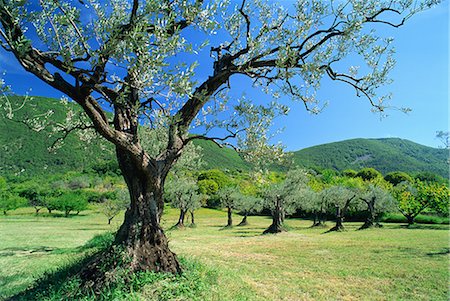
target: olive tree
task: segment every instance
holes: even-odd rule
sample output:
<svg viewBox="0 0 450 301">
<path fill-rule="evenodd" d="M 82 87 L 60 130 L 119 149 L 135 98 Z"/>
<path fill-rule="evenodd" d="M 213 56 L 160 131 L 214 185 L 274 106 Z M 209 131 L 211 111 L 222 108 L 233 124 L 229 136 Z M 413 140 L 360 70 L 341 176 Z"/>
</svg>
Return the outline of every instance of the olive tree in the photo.
<svg viewBox="0 0 450 301">
<path fill-rule="evenodd" d="M 240 199 L 241 197 L 242 199 L 242 195 L 240 192 L 238 187 L 232 186 L 228 186 L 223 188 L 218 191 L 218 197 L 220 201 L 220 203 L 222 207 L 227 209 L 227 223 L 226 227 L 232 227 L 233 225 L 232 214 L 232 210 L 236 208 Z"/>
<path fill-rule="evenodd" d="M 113 196 L 107 197 L 105 201 L 101 205 L 101 212 L 107 217 L 108 221 L 108 226 L 111 222 L 122 210 L 126 210 L 129 206 L 130 200 L 128 192 L 123 189 L 118 190 L 114 191 Z"/>
<path fill-rule="evenodd" d="M 335 226 L 328 230 L 329 232 L 336 231 L 342 231 L 345 229 L 343 223 L 345 217 L 348 211 L 352 205 L 355 205 L 355 201 L 357 198 L 357 192 L 353 189 L 343 184 L 338 184 L 323 190 L 322 192 L 326 200 L 328 205 L 327 207 L 329 212 L 335 214 L 336 221 Z"/>
<path fill-rule="evenodd" d="M 116 235 L 114 244 L 124 246 L 124 254 L 132 260 L 124 260 L 132 271 L 147 270 L 181 272 L 176 255 L 171 251 L 160 223 L 164 205 L 163 190 L 167 175 L 187 144 L 196 139 L 207 139 L 222 142 L 226 138 L 235 138 L 244 146 L 261 145 L 269 140 L 267 132 L 249 133 L 258 128 L 247 124 L 288 112 L 288 108 L 276 99 L 285 94 L 314 113 L 320 112 L 321 103 L 315 97 L 323 78 L 348 85 L 368 100 L 375 110 L 384 111 L 388 96 L 377 95 L 377 88 L 389 82 L 388 73 L 394 66 L 392 39 L 379 36 L 373 24 L 390 27 L 399 27 L 414 14 L 438 1 L 432 0 L 417 1 L 351 0 L 345 1 L 299 0 L 288 10 L 274 1 L 242 1 L 227 8 L 228 1 L 181 0 L 167 1 L 102 1 L 94 0 L 24 1 L 0 0 L 0 33 L 2 50 L 12 54 L 20 66 L 49 86 L 66 95 L 82 109 L 84 119 L 72 114 L 55 129 L 64 137 L 76 129 L 91 129 L 114 145 L 120 169 L 130 192 L 131 202 L 123 223 Z M 149 126 L 160 118 L 164 118 L 168 141 L 159 152 L 151 153 L 144 148 L 138 132 L 146 117 Z M 260 103 L 226 96 L 227 91 L 234 89 L 233 78 L 247 78 L 274 98 Z M 105 268 L 99 272 L 97 264 L 90 264 L 82 276 L 100 278 L 93 282 L 98 286 L 104 282 Z M 359 57 L 363 67 L 345 66 L 351 53 Z M 208 135 L 213 127 L 223 127 L 226 134 L 216 136 Z M 203 71 L 210 66 L 208 74 L 195 74 L 196 68 L 201 62 Z M 192 125 L 200 129 L 196 134 L 188 135 Z M 212 45 L 207 38 L 218 33 Z M 103 253 L 98 260 L 106 258 Z"/>
<path fill-rule="evenodd" d="M 391 194 L 387 185 L 384 187 L 377 185 L 373 183 L 369 183 L 361 190 L 358 196 L 362 203 L 362 208 L 366 209 L 368 214 L 366 219 L 364 223 L 359 229 L 365 229 L 373 227 L 383 227 L 379 222 L 379 218 L 383 213 L 387 212 L 391 212 L 395 210 L 395 204 L 394 199 Z"/>
<path fill-rule="evenodd" d="M 304 200 L 310 198 L 312 190 L 307 186 L 309 179 L 305 171 L 299 169 L 288 171 L 288 173 L 285 180 L 281 183 L 271 185 L 264 193 L 264 207 L 270 209 L 272 217 L 272 224 L 264 232 L 264 234 L 269 233 L 277 233 L 285 231 L 283 225 L 286 215 L 293 213 L 300 207 Z"/>
<path fill-rule="evenodd" d="M 243 215 L 243 217 L 241 221 L 238 225 L 239 226 L 243 226 L 248 225 L 247 219 L 248 215 L 252 213 L 256 213 L 261 211 L 263 207 L 263 201 L 261 198 L 254 196 L 242 194 L 237 200 L 236 205 L 236 209 L 238 209 Z"/>
<path fill-rule="evenodd" d="M 166 197 L 171 203 L 172 207 L 180 209 L 180 215 L 175 227 L 183 228 L 186 214 L 189 210 L 191 213 L 192 223 L 193 221 L 193 212 L 201 206 L 201 201 L 204 197 L 199 193 L 199 189 L 196 182 L 191 179 L 183 177 L 176 177 L 168 182 L 166 192 Z"/>
</svg>

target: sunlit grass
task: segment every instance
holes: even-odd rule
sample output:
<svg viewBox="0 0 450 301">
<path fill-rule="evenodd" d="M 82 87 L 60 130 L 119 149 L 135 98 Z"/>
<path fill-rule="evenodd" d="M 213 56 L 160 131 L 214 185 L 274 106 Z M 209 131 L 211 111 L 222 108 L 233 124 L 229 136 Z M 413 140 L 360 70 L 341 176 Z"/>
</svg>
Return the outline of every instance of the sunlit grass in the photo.
<svg viewBox="0 0 450 301">
<path fill-rule="evenodd" d="M 197 228 L 166 230 L 173 251 L 185 258 L 190 258 L 217 272 L 217 280 L 200 300 L 447 300 L 448 286 L 448 225 L 421 225 L 413 229 L 406 229 L 400 224 L 385 224 L 385 228 L 355 231 L 362 223 L 347 223 L 347 232 L 323 234 L 326 229 L 309 229 L 311 222 L 306 220 L 291 219 L 286 222 L 291 231 L 276 235 L 260 235 L 271 222 L 267 217 L 248 217 L 249 225 L 244 227 L 224 228 L 226 221 L 226 213 L 218 210 L 202 209 L 196 213 Z M 117 230 L 123 216 L 115 218 L 109 227 L 105 217 L 94 210 L 70 217 L 34 216 L 31 208 L 24 208 L 0 218 L 0 296 L 6 298 L 24 290 L 43 274 L 80 258 L 83 251 L 79 248 L 96 234 Z M 133 298 L 154 299 L 154 285 L 144 285 L 141 291 L 133 294 Z M 167 209 L 163 219 L 164 228 L 168 229 L 176 222 L 177 210 Z M 234 224 L 240 223 L 240 216 L 234 215 Z"/>
</svg>

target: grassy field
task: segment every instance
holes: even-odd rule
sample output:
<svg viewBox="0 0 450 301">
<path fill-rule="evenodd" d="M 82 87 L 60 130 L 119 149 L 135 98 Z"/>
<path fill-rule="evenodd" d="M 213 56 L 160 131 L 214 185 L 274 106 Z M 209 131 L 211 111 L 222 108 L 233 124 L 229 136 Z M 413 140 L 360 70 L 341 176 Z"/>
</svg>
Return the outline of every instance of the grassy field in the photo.
<svg viewBox="0 0 450 301">
<path fill-rule="evenodd" d="M 203 290 L 198 300 L 433 300 L 448 300 L 448 279 L 449 257 L 448 225 L 422 225 L 412 229 L 406 229 L 399 224 L 387 224 L 381 229 L 355 231 L 361 223 L 347 223 L 347 232 L 323 234 L 326 229 L 310 229 L 310 221 L 295 219 L 286 221 L 290 231 L 282 234 L 261 236 L 262 231 L 271 223 L 266 217 L 249 217 L 249 225 L 244 227 L 223 228 L 226 222 L 226 213 L 217 210 L 201 209 L 196 214 L 197 227 L 167 231 L 172 249 L 181 257 L 200 264 L 212 282 Z M 28 207 L 0 217 L 0 301 L 24 290 L 45 273 L 75 261 L 86 253 L 81 247 L 95 235 L 117 229 L 122 217 L 117 217 L 109 227 L 106 218 L 94 210 L 69 218 L 46 216 L 34 216 Z M 147 284 L 138 292 L 133 293 L 129 300 L 144 300 L 165 299 L 154 297 L 155 286 Z M 177 212 L 169 208 L 163 218 L 165 226 L 168 230 L 177 218 Z M 239 223 L 239 216 L 235 215 L 235 223 Z M 193 298 L 185 297 L 176 300 L 189 300 Z"/>
</svg>

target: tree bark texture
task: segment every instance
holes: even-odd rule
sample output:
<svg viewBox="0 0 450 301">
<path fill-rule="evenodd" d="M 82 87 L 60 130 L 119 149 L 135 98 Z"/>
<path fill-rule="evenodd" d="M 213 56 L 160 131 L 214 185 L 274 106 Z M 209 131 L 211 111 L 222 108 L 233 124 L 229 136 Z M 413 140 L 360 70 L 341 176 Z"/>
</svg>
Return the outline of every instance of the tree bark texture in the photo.
<svg viewBox="0 0 450 301">
<path fill-rule="evenodd" d="M 128 254 L 131 258 L 131 268 L 136 271 L 147 270 L 179 273 L 181 269 L 175 254 L 171 252 L 168 246 L 168 241 L 160 224 L 160 218 L 164 204 L 163 197 L 164 175 L 153 177 L 137 166 L 134 159 L 119 148 L 116 150 L 120 168 L 129 189 L 131 203 L 125 214 L 125 218 L 124 222 L 117 232 L 114 244 L 125 245 Z"/>
</svg>

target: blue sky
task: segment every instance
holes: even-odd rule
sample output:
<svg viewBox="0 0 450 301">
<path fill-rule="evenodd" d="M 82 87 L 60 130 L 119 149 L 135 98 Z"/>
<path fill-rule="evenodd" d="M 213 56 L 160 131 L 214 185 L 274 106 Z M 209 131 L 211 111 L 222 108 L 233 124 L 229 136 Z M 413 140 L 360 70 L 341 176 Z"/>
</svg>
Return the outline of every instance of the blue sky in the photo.
<svg viewBox="0 0 450 301">
<path fill-rule="evenodd" d="M 328 101 L 328 105 L 320 115 L 312 115 L 306 112 L 301 104 L 292 102 L 289 116 L 276 119 L 276 127 L 284 127 L 284 132 L 275 137 L 274 141 L 280 141 L 290 150 L 296 150 L 310 146 L 353 138 L 369 138 L 398 137 L 411 140 L 421 144 L 436 147 L 440 142 L 434 137 L 437 130 L 448 130 L 449 124 L 448 89 L 449 77 L 448 73 L 449 63 L 448 51 L 449 43 L 449 4 L 445 2 L 437 7 L 414 16 L 406 25 L 398 29 L 385 29 L 386 36 L 394 36 L 395 42 L 397 65 L 390 75 L 394 80 L 393 84 L 382 88 L 381 92 L 393 92 L 393 97 L 390 104 L 397 107 L 408 107 L 413 109 L 408 115 L 394 109 L 387 112 L 389 116 L 381 119 L 379 115 L 371 112 L 369 103 L 365 99 L 356 97 L 353 89 L 344 85 L 325 81 L 319 94 L 320 99 Z M 24 71 L 14 62 L 12 57 L 0 51 L 0 71 L 7 70 L 6 80 L 17 94 L 23 94 L 28 91 L 32 95 L 61 97 L 61 93 L 49 88 Z M 255 91 L 248 92 L 254 97 L 259 96 Z M 240 85 L 239 79 L 231 82 Z M 259 97 L 268 97 L 264 93 Z"/>
</svg>

